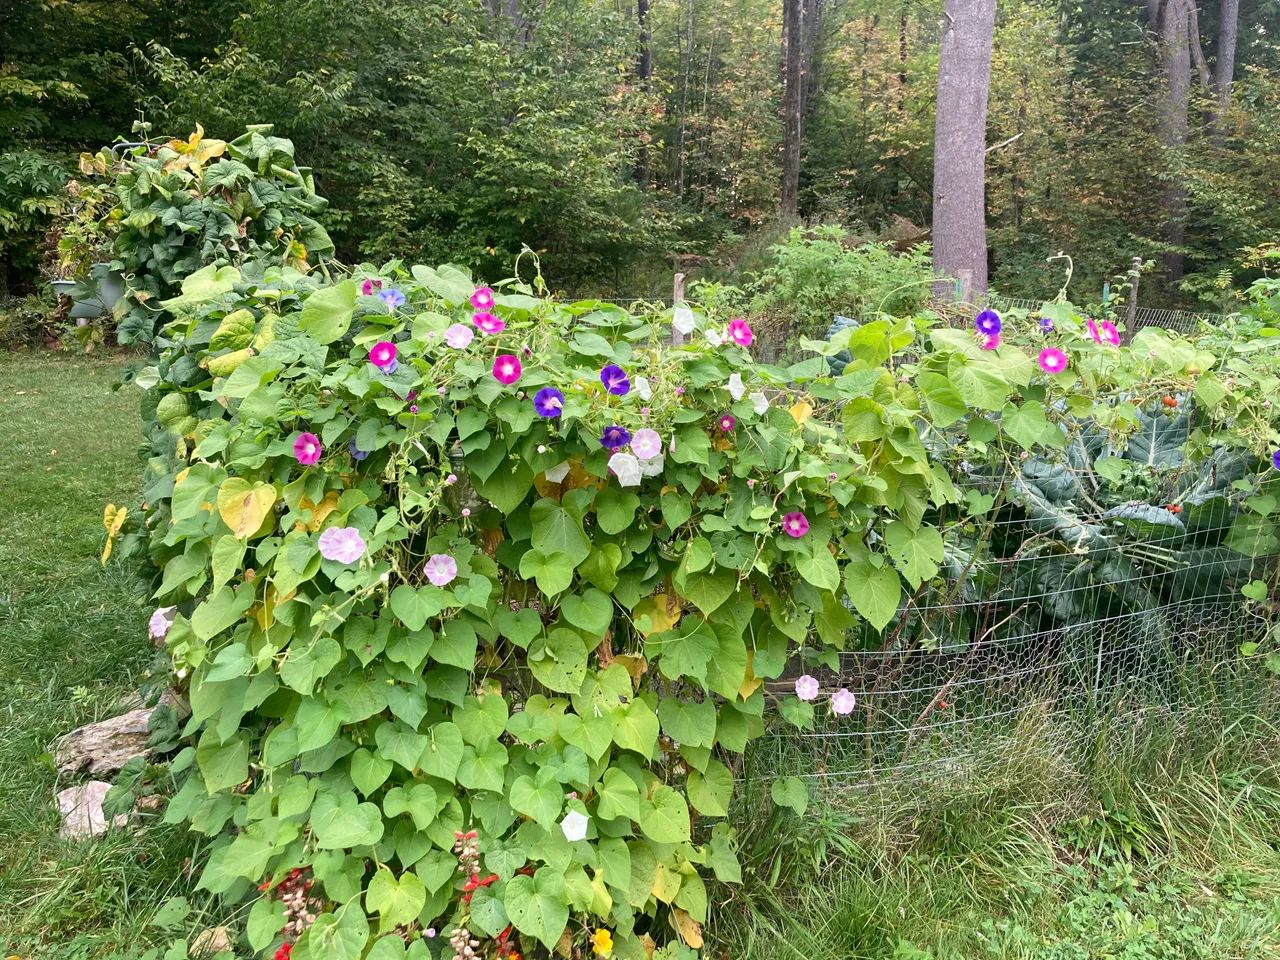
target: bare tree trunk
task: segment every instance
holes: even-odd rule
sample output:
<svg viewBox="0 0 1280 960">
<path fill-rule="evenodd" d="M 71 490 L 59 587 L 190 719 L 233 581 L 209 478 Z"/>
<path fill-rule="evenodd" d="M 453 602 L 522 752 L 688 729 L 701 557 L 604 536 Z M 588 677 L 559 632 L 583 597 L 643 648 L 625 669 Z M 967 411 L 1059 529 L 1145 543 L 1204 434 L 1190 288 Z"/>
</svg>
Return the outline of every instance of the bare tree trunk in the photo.
<svg viewBox="0 0 1280 960">
<path fill-rule="evenodd" d="M 803 85 L 801 110 L 804 118 L 811 117 L 813 109 L 812 103 L 817 92 L 819 77 L 819 64 L 822 54 L 821 38 L 819 33 L 823 9 L 823 0 L 803 0 L 802 16 L 804 27 L 804 46 L 802 54 L 802 69 L 805 80 Z"/>
<path fill-rule="evenodd" d="M 1222 0 L 1220 7 L 1219 30 L 1214 77 L 1214 86 L 1216 98 L 1212 121 L 1212 137 L 1215 144 L 1221 146 L 1225 138 L 1227 113 L 1229 109 L 1233 80 L 1238 30 L 1239 0 Z"/>
<path fill-rule="evenodd" d="M 987 287 L 987 258 L 985 216 L 985 137 L 996 0 L 944 0 L 944 24 L 938 71 L 933 196 L 934 268 L 939 277 L 935 293 L 945 297 L 956 277 L 968 277 L 964 298 L 973 300 L 984 295 Z"/>
<path fill-rule="evenodd" d="M 780 212 L 784 219 L 794 219 L 798 213 L 798 189 L 802 135 L 803 67 L 803 0 L 783 0 L 783 90 L 780 111 L 783 124 L 783 153 Z"/>
<path fill-rule="evenodd" d="M 1149 17 L 1157 32 L 1157 55 L 1160 66 L 1161 87 L 1157 110 L 1158 133 L 1165 155 L 1165 167 L 1169 177 L 1164 190 L 1165 239 L 1172 247 L 1181 247 L 1185 239 L 1185 223 L 1186 191 L 1180 175 L 1181 154 L 1187 140 L 1191 75 L 1190 0 L 1146 0 Z M 1172 250 L 1163 256 L 1166 272 L 1166 282 L 1173 286 L 1181 281 L 1184 269 L 1184 256 L 1180 251 Z"/>
<path fill-rule="evenodd" d="M 907 85 L 908 41 L 908 15 L 905 6 L 899 20 L 899 60 L 897 98 L 897 108 L 900 113 L 905 109 L 905 93 Z"/>
<path fill-rule="evenodd" d="M 640 88 L 647 97 L 651 91 L 652 70 L 651 29 L 648 22 L 649 0 L 637 0 L 637 18 L 639 29 L 639 47 L 637 59 L 637 75 Z M 638 153 L 636 175 L 642 190 L 648 190 L 650 174 L 650 161 L 648 143 L 642 140 Z"/>
<path fill-rule="evenodd" d="M 688 93 L 692 56 L 694 19 L 693 0 L 687 0 L 686 9 L 685 35 L 686 39 L 683 54 L 683 76 L 680 106 L 680 121 L 675 162 L 675 174 L 677 198 L 683 199 L 685 186 L 685 146 L 687 122 Z"/>
</svg>

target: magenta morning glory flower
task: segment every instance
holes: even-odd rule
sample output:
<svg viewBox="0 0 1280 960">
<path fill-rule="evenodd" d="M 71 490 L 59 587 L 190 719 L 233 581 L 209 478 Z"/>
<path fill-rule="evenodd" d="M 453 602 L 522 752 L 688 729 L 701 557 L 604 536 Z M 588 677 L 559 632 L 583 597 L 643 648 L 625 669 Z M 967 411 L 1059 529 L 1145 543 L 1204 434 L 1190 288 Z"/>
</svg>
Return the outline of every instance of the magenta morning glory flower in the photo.
<svg viewBox="0 0 1280 960">
<path fill-rule="evenodd" d="M 1119 346 L 1121 341 L 1119 332 L 1116 326 L 1110 320 L 1103 320 L 1100 325 L 1102 342 L 1115 346 Z"/>
<path fill-rule="evenodd" d="M 370 452 L 361 450 L 357 447 L 355 436 L 349 439 L 348 447 L 350 455 L 353 460 L 359 461 L 363 461 L 369 456 Z"/>
<path fill-rule="evenodd" d="M 369 351 L 369 359 L 372 364 L 385 374 L 391 374 L 395 372 L 398 366 L 396 345 L 389 341 L 382 341 L 375 344 Z"/>
<path fill-rule="evenodd" d="M 1061 349 L 1047 347 L 1040 352 L 1038 358 L 1039 365 L 1043 371 L 1053 374 L 1060 373 L 1066 370 L 1068 365 L 1068 357 Z"/>
<path fill-rule="evenodd" d="M 798 678 L 795 683 L 795 689 L 797 697 L 803 701 L 810 701 L 816 698 L 820 689 L 819 682 L 811 676 L 806 674 Z"/>
<path fill-rule="evenodd" d="M 545 387 L 537 391 L 533 399 L 535 411 L 540 417 L 549 418 L 559 417 L 563 408 L 565 398 L 562 392 L 553 387 Z"/>
<path fill-rule="evenodd" d="M 476 288 L 470 298 L 471 305 L 478 310 L 485 311 L 491 310 L 495 303 L 493 290 L 486 286 Z"/>
<path fill-rule="evenodd" d="M 474 314 L 472 319 L 475 326 L 487 335 L 492 335 L 500 333 L 504 330 L 506 324 L 502 320 L 490 313 L 485 311 L 479 311 Z"/>
<path fill-rule="evenodd" d="M 643 428 L 636 431 L 631 441 L 631 451 L 641 460 L 647 460 L 660 455 L 663 449 L 663 444 L 661 438 L 657 432 L 648 428 Z"/>
<path fill-rule="evenodd" d="M 405 297 L 403 293 L 395 288 L 378 292 L 378 297 L 387 305 L 389 312 L 394 312 L 395 309 L 405 303 Z"/>
<path fill-rule="evenodd" d="M 839 715 L 847 715 L 852 712 L 856 704 L 856 698 L 847 688 L 840 688 L 832 697 L 831 707 L 834 714 Z"/>
<path fill-rule="evenodd" d="M 327 528 L 321 535 L 318 542 L 319 552 L 323 558 L 348 564 L 358 561 L 365 552 L 366 544 L 355 527 L 335 527 Z"/>
<path fill-rule="evenodd" d="M 630 433 L 624 428 L 618 425 L 611 425 L 604 430 L 600 440 L 602 446 L 610 450 L 617 450 L 627 445 L 631 439 Z"/>
<path fill-rule="evenodd" d="M 719 419 L 718 424 L 721 431 L 726 433 L 732 431 L 736 425 L 736 418 L 730 414 L 724 414 Z"/>
<path fill-rule="evenodd" d="M 998 335 L 1002 329 L 1002 323 L 998 314 L 994 310 L 986 309 L 979 313 L 975 319 L 975 327 L 978 332 L 986 336 L 991 336 Z"/>
<path fill-rule="evenodd" d="M 362 285 L 361 291 L 363 295 L 370 296 L 382 288 L 382 280 L 366 279 Z"/>
<path fill-rule="evenodd" d="M 618 396 L 626 395 L 631 390 L 631 383 L 625 371 L 619 366 L 611 364 L 604 367 L 600 373 L 600 380 L 610 394 Z"/>
<path fill-rule="evenodd" d="M 785 533 L 794 538 L 799 538 L 804 536 L 808 532 L 810 525 L 805 515 L 801 512 L 797 511 L 787 513 L 784 517 L 782 526 Z"/>
<path fill-rule="evenodd" d="M 294 454 L 299 463 L 303 465 L 313 465 L 318 462 L 322 451 L 322 447 L 319 438 L 314 434 L 304 431 L 295 440 L 293 446 Z"/>
<path fill-rule="evenodd" d="M 753 342 L 753 333 L 749 325 L 746 320 L 739 318 L 730 320 L 727 329 L 728 336 L 739 346 L 750 346 Z"/>
<path fill-rule="evenodd" d="M 998 348 L 1000 344 L 1000 339 L 999 335 L 989 335 L 982 338 L 980 345 L 981 348 L 985 350 L 994 350 Z"/>
<path fill-rule="evenodd" d="M 1276 470 L 1280 470 L 1280 450 L 1278 450 L 1273 453 L 1272 457 L 1272 461 L 1273 465 Z"/>
<path fill-rule="evenodd" d="M 457 563 L 451 556 L 443 554 L 436 554 L 431 556 L 424 566 L 423 571 L 431 584 L 441 587 L 445 586 L 454 580 L 457 575 Z"/>
<path fill-rule="evenodd" d="M 504 385 L 510 385 L 519 380 L 523 368 L 518 358 L 513 355 L 506 354 L 497 356 L 494 361 L 492 371 L 494 378 Z"/>
<path fill-rule="evenodd" d="M 464 349 L 472 342 L 474 335 L 470 328 L 461 324 L 453 324 L 444 333 L 444 338 L 448 346 L 454 349 Z"/>
</svg>

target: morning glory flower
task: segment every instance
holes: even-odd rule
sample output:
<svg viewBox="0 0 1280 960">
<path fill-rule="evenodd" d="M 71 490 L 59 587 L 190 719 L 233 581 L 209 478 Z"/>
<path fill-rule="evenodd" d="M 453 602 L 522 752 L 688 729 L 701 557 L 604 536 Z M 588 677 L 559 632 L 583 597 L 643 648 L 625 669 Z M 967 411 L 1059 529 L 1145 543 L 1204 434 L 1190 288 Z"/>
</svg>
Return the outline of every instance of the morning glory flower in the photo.
<svg viewBox="0 0 1280 960">
<path fill-rule="evenodd" d="M 640 462 L 635 455 L 624 453 L 616 452 L 609 458 L 608 465 L 610 471 L 616 475 L 622 487 L 639 486 L 642 474 Z"/>
<path fill-rule="evenodd" d="M 639 460 L 639 464 L 640 470 L 642 475 L 648 477 L 657 476 L 663 474 L 665 461 L 664 456 L 657 456 L 652 458 Z"/>
<path fill-rule="evenodd" d="M 492 371 L 494 378 L 504 385 L 510 385 L 519 380 L 522 370 L 520 360 L 513 355 L 507 354 L 497 356 L 494 361 Z"/>
<path fill-rule="evenodd" d="M 395 288 L 380 291 L 377 296 L 388 306 L 388 311 L 393 313 L 395 309 L 405 303 L 405 297 L 403 293 Z"/>
<path fill-rule="evenodd" d="M 753 343 L 753 333 L 749 325 L 745 319 L 737 318 L 730 321 L 727 332 L 730 338 L 737 344 L 744 347 L 749 346 Z"/>
<path fill-rule="evenodd" d="M 1044 332 L 1051 332 L 1054 328 L 1054 323 L 1049 317 L 1041 317 L 1038 322 L 1040 329 Z"/>
<path fill-rule="evenodd" d="M 736 418 L 730 414 L 724 414 L 719 419 L 718 424 L 721 431 L 727 433 L 733 430 L 736 424 Z"/>
<path fill-rule="evenodd" d="M 1273 453 L 1272 457 L 1272 461 L 1273 465 L 1276 470 L 1280 470 L 1280 450 L 1278 450 Z"/>
<path fill-rule="evenodd" d="M 647 401 L 651 399 L 652 392 L 650 382 L 647 377 L 640 376 L 635 379 L 635 388 L 642 401 Z"/>
<path fill-rule="evenodd" d="M 313 465 L 318 462 L 322 451 L 322 447 L 319 438 L 314 434 L 304 431 L 295 440 L 293 446 L 294 454 L 299 463 L 303 465 Z"/>
<path fill-rule="evenodd" d="M 604 367 L 600 373 L 600 380 L 610 394 L 617 396 L 623 396 L 630 392 L 631 383 L 624 369 L 617 365 L 611 364 Z"/>
<path fill-rule="evenodd" d="M 735 402 L 741 399 L 745 392 L 745 388 L 740 374 L 734 373 L 729 376 L 727 387 L 732 397 Z"/>
<path fill-rule="evenodd" d="M 382 288 L 382 281 L 379 279 L 366 279 L 362 285 L 361 291 L 363 295 L 370 296 Z"/>
<path fill-rule="evenodd" d="M 769 402 L 767 396 L 761 391 L 750 393 L 749 398 L 753 401 L 754 407 L 754 412 L 758 415 L 762 415 L 769 409 Z"/>
<path fill-rule="evenodd" d="M 369 361 L 384 374 L 391 374 L 395 372 L 398 366 L 396 345 L 389 341 L 380 341 L 369 350 Z"/>
<path fill-rule="evenodd" d="M 370 452 L 361 450 L 357 447 L 355 436 L 349 439 L 348 447 L 351 458 L 357 461 L 363 461 L 369 456 Z"/>
<path fill-rule="evenodd" d="M 1000 334 L 1002 329 L 1002 323 L 998 314 L 994 310 L 986 309 L 978 314 L 975 320 L 975 327 L 979 333 L 985 336 L 992 336 Z"/>
<path fill-rule="evenodd" d="M 1063 351 L 1056 348 L 1049 347 L 1044 349 L 1039 353 L 1038 362 L 1041 369 L 1048 373 L 1060 373 L 1066 370 L 1068 365 L 1068 357 Z"/>
<path fill-rule="evenodd" d="M 533 401 L 535 411 L 540 417 L 549 418 L 560 417 L 565 399 L 561 391 L 553 387 L 544 387 L 535 394 Z"/>
<path fill-rule="evenodd" d="M 154 640 L 161 640 L 166 636 L 172 624 L 169 614 L 176 609 L 176 606 L 159 607 L 154 611 L 149 620 L 148 625 L 149 636 Z"/>
<path fill-rule="evenodd" d="M 806 674 L 798 678 L 795 683 L 795 691 L 798 698 L 803 701 L 811 701 L 816 698 L 819 692 L 820 688 L 819 682 L 811 676 Z"/>
<path fill-rule="evenodd" d="M 366 544 L 355 527 L 335 527 L 328 527 L 321 535 L 318 542 L 319 551 L 323 558 L 348 564 L 358 561 L 365 552 Z"/>
<path fill-rule="evenodd" d="M 472 306 L 478 310 L 484 311 L 488 311 L 492 309 L 495 303 L 493 290 L 486 286 L 476 288 L 470 298 L 470 302 Z"/>
<path fill-rule="evenodd" d="M 448 346 L 454 349 L 464 349 L 472 342 L 474 335 L 470 328 L 461 324 L 453 324 L 444 333 L 444 338 Z"/>
<path fill-rule="evenodd" d="M 685 336 L 695 329 L 695 320 L 692 311 L 686 307 L 678 307 L 674 309 L 672 322 L 674 329 Z"/>
<path fill-rule="evenodd" d="M 474 325 L 484 333 L 488 335 L 494 335 L 500 333 L 505 329 L 505 323 L 501 319 L 486 311 L 475 312 L 472 318 Z"/>
<path fill-rule="evenodd" d="M 565 838 L 571 842 L 575 842 L 585 839 L 590 822 L 589 817 L 576 810 L 570 810 L 565 816 L 560 825 Z"/>
<path fill-rule="evenodd" d="M 706 339 L 715 347 L 721 346 L 724 340 L 724 335 L 710 326 L 705 332 Z"/>
<path fill-rule="evenodd" d="M 431 584 L 441 587 L 445 586 L 456 578 L 458 570 L 456 561 L 450 555 L 436 554 L 430 557 L 424 566 L 423 571 Z"/>
<path fill-rule="evenodd" d="M 840 688 L 832 697 L 831 707 L 834 714 L 843 716 L 851 713 L 856 705 L 856 698 L 847 688 Z"/>
<path fill-rule="evenodd" d="M 570 465 L 568 461 L 564 462 L 546 470 L 544 474 L 548 482 L 559 483 L 564 480 L 570 470 Z"/>
<path fill-rule="evenodd" d="M 784 532 L 788 535 L 794 538 L 801 538 L 808 532 L 810 525 L 805 515 L 797 510 L 784 515 L 782 527 Z"/>
<path fill-rule="evenodd" d="M 1115 324 L 1108 320 L 1103 320 L 1100 325 L 1102 341 L 1113 346 L 1119 346 L 1121 341 L 1120 334 Z"/>
<path fill-rule="evenodd" d="M 998 348 L 1000 344 L 1000 335 L 989 335 L 981 337 L 980 347 L 985 350 L 994 350 Z"/>
<path fill-rule="evenodd" d="M 630 433 L 624 428 L 618 425 L 611 425 L 605 429 L 600 439 L 601 445 L 607 449 L 617 450 L 627 445 L 631 439 Z"/>
<path fill-rule="evenodd" d="M 630 443 L 632 452 L 641 460 L 646 460 L 661 455 L 663 447 L 662 440 L 657 432 L 647 427 L 636 431 Z"/>
</svg>

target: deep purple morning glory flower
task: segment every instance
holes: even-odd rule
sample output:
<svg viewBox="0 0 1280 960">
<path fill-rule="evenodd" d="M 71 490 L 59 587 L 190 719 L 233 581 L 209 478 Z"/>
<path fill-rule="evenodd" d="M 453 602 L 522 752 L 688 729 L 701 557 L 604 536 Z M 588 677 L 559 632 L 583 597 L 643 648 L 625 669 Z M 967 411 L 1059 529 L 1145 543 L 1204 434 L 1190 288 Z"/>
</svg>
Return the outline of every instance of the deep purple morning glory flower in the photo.
<svg viewBox="0 0 1280 960">
<path fill-rule="evenodd" d="M 998 335 L 1002 329 L 1002 323 L 998 315 L 994 310 L 987 309 L 980 312 L 975 319 L 975 326 L 979 333 L 988 336 Z"/>
<path fill-rule="evenodd" d="M 1041 317 L 1038 322 L 1041 330 L 1045 332 L 1051 332 L 1054 328 L 1054 323 L 1049 317 Z"/>
<path fill-rule="evenodd" d="M 1272 460 L 1273 465 L 1275 469 L 1280 470 L 1280 450 L 1278 450 L 1273 453 Z"/>
<path fill-rule="evenodd" d="M 618 396 L 626 395 L 630 390 L 631 386 L 630 381 L 625 371 L 619 366 L 611 364 L 606 366 L 601 370 L 600 379 L 610 394 Z"/>
<path fill-rule="evenodd" d="M 548 418 L 559 417 L 563 408 L 565 398 L 562 392 L 553 387 L 544 387 L 535 394 L 533 401 L 536 413 L 541 417 Z"/>
<path fill-rule="evenodd" d="M 631 434 L 624 428 L 617 425 L 611 425 L 604 430 L 600 441 L 602 446 L 610 450 L 617 450 L 627 445 L 631 440 Z"/>
<path fill-rule="evenodd" d="M 392 311 L 405 303 L 405 297 L 403 293 L 395 288 L 380 291 L 377 295 L 387 306 Z"/>
<path fill-rule="evenodd" d="M 351 437 L 348 446 L 351 459 L 358 461 L 364 461 L 369 455 L 370 451 L 365 451 L 361 450 L 357 447 L 355 438 Z"/>
</svg>

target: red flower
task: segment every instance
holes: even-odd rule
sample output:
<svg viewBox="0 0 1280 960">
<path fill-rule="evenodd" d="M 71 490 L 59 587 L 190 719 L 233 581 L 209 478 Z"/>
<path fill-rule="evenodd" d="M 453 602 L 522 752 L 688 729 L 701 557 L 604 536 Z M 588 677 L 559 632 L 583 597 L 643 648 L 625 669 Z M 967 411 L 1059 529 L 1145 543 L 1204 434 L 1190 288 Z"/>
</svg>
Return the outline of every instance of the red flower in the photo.
<svg viewBox="0 0 1280 960">
<path fill-rule="evenodd" d="M 274 954 L 273 960 L 289 960 L 289 959 L 293 944 L 286 942 L 281 945 Z"/>
</svg>

